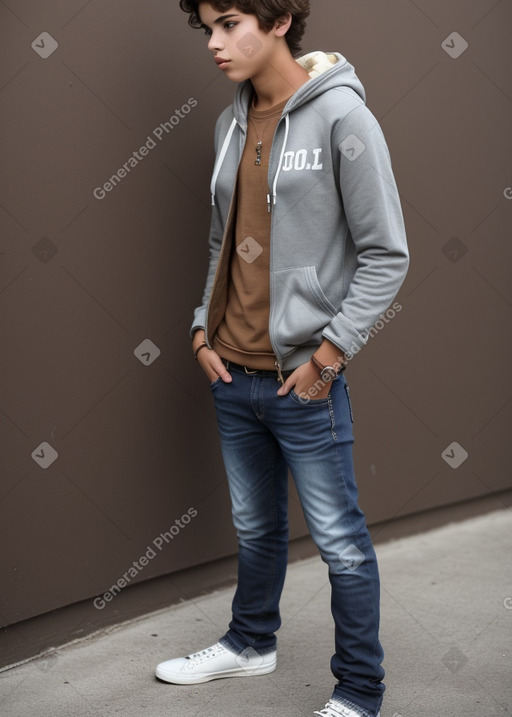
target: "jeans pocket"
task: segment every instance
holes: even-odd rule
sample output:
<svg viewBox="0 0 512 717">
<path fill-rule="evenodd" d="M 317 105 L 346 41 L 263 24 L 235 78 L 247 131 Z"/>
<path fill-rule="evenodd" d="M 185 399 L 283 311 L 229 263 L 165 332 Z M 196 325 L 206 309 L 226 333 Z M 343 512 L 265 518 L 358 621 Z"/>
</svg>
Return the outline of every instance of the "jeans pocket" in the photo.
<svg viewBox="0 0 512 717">
<path fill-rule="evenodd" d="M 290 389 L 289 395 L 295 403 L 299 404 L 303 406 L 313 406 L 317 405 L 321 406 L 327 404 L 329 399 L 330 393 L 324 397 L 315 399 L 308 396 L 301 396 L 296 393 L 294 389 Z"/>
<path fill-rule="evenodd" d="M 218 376 L 214 381 L 209 384 L 210 389 L 212 389 L 219 385 L 219 384 L 222 380 L 220 376 Z"/>
</svg>

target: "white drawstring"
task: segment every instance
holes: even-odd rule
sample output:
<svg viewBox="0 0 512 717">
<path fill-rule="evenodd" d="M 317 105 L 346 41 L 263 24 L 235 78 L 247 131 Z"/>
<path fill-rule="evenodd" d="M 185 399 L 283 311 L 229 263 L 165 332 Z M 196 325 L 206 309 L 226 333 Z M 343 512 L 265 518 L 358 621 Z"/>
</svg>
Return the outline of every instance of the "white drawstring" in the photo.
<svg viewBox="0 0 512 717">
<path fill-rule="evenodd" d="M 277 191 L 277 185 L 283 162 L 284 155 L 287 143 L 289 133 L 289 129 L 290 123 L 288 114 L 286 114 L 285 119 L 285 136 L 280 156 L 278 168 L 275 177 L 272 190 L 272 205 L 276 205 Z M 268 211 L 271 212 L 271 199 L 269 194 L 267 197 L 268 207 Z"/>
<path fill-rule="evenodd" d="M 215 198 L 216 182 L 226 155 L 234 131 L 238 121 L 234 118 L 230 127 L 223 144 L 221 151 L 215 164 L 214 170 L 211 183 L 211 190 L 212 206 L 215 205 Z"/>
<path fill-rule="evenodd" d="M 234 131 L 238 121 L 234 118 L 226 136 L 220 153 L 215 164 L 211 184 L 211 193 L 212 205 L 215 205 L 215 199 L 216 183 L 230 143 Z M 289 134 L 290 124 L 288 113 L 285 117 L 285 136 L 280 155 L 278 167 L 273 184 L 272 191 L 272 198 L 270 194 L 267 195 L 268 211 L 271 212 L 271 205 L 276 205 L 277 193 L 277 185 L 282 166 L 288 138 Z"/>
</svg>

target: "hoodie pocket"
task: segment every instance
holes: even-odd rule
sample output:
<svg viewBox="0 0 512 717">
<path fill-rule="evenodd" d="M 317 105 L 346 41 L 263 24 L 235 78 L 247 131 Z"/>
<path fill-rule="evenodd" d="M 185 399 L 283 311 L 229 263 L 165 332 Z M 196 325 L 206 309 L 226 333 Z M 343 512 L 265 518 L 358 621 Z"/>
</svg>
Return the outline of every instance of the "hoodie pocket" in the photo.
<svg viewBox="0 0 512 717">
<path fill-rule="evenodd" d="M 274 272 L 273 319 L 274 332 L 281 352 L 284 356 L 299 345 L 320 343 L 322 331 L 325 327 L 337 313 L 335 308 L 326 297 L 319 283 L 315 266 L 306 266 L 279 270 Z"/>
</svg>

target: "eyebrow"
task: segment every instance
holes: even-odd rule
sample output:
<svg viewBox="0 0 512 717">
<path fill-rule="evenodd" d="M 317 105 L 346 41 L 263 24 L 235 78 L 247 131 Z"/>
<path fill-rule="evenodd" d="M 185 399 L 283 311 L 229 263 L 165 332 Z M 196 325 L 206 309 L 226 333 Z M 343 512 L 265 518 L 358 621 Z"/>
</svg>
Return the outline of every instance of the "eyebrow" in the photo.
<svg viewBox="0 0 512 717">
<path fill-rule="evenodd" d="M 216 25 L 221 24 L 226 20 L 233 17 L 235 17 L 238 15 L 235 13 L 231 13 L 233 14 L 228 14 L 220 16 L 215 20 L 213 24 Z M 204 23 L 201 24 L 205 27 L 209 26 Z"/>
</svg>

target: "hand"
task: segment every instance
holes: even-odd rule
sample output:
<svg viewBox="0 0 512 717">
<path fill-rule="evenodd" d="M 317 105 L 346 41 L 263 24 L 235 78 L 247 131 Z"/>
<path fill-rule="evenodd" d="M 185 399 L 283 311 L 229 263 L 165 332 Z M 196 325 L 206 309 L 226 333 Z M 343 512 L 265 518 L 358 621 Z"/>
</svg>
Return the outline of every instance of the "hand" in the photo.
<svg viewBox="0 0 512 717">
<path fill-rule="evenodd" d="M 207 347 L 202 349 L 197 355 L 197 360 L 199 364 L 211 383 L 215 381 L 219 376 L 226 383 L 232 382 L 232 378 L 230 374 L 227 370 L 220 356 L 212 349 Z M 205 334 L 204 330 L 197 330 L 194 334 L 192 344 L 192 349 L 195 352 L 199 346 L 205 342 Z"/>
<path fill-rule="evenodd" d="M 330 382 L 324 382 L 321 378 L 318 370 L 310 360 L 296 369 L 279 389 L 276 393 L 281 396 L 287 395 L 292 388 L 298 396 L 306 400 L 311 399 L 319 399 L 327 397 L 331 387 Z"/>
</svg>

